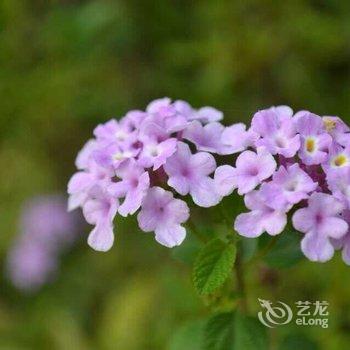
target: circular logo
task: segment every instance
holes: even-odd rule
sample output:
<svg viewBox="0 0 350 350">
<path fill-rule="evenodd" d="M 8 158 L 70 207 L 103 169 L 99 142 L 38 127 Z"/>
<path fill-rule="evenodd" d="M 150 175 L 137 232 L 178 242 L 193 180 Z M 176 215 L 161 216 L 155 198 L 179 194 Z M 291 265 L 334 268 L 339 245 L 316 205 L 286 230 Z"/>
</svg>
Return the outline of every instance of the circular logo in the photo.
<svg viewBox="0 0 350 350">
<path fill-rule="evenodd" d="M 293 314 L 291 308 L 286 304 L 280 301 L 278 301 L 276 306 L 272 306 L 272 302 L 267 300 L 259 299 L 260 304 L 265 310 L 258 312 L 258 317 L 261 323 L 267 327 L 273 328 L 280 325 L 284 325 L 288 323 L 292 320 Z"/>
</svg>

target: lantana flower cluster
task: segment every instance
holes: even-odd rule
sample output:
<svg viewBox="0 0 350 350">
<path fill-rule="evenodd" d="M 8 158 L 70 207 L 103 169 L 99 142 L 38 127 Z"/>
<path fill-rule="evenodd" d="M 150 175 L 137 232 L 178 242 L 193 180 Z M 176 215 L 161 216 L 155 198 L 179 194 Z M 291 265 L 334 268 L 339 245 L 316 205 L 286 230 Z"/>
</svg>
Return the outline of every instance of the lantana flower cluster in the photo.
<svg viewBox="0 0 350 350">
<path fill-rule="evenodd" d="M 154 232 L 156 240 L 164 246 L 171 247 L 181 244 L 186 235 L 184 224 L 189 218 L 189 209 L 184 197 L 190 195 L 196 206 L 205 207 L 214 206 L 235 190 L 242 196 L 249 211 L 236 216 L 233 227 L 241 235 L 247 237 L 257 237 L 264 233 L 274 236 L 283 232 L 290 216 L 293 227 L 304 234 L 301 243 L 301 250 L 310 260 L 323 262 L 331 259 L 335 249 L 342 249 L 343 260 L 350 265 L 350 128 L 338 117 L 317 115 L 308 111 L 300 111 L 294 114 L 289 106 L 279 106 L 259 111 L 254 115 L 249 129 L 242 122 L 225 127 L 220 123 L 224 115 L 213 107 L 194 109 L 185 101 L 171 101 L 168 97 L 150 102 L 145 111 L 132 110 L 119 120 L 113 119 L 96 127 L 93 139 L 87 142 L 78 155 L 76 162 L 78 171 L 71 179 L 68 185 L 70 211 L 80 206 L 87 221 L 94 226 L 88 238 L 89 245 L 99 251 L 108 251 L 114 243 L 114 220 L 117 214 L 123 217 L 137 213 L 137 219 L 140 229 L 146 232 Z M 228 155 L 238 153 L 234 166 L 226 164 L 218 167 L 214 156 Z"/>
<path fill-rule="evenodd" d="M 291 108 L 283 105 L 259 111 L 253 116 L 250 128 L 244 135 L 244 141 L 247 149 L 240 153 L 235 162 L 235 166 L 225 165 L 218 167 L 215 173 L 216 190 L 223 197 L 236 190 L 243 196 L 248 212 L 238 215 L 234 223 L 235 230 L 241 235 L 247 237 L 259 237 L 264 231 L 273 236 L 281 234 L 286 227 L 288 214 L 294 228 L 304 234 L 301 243 L 301 250 L 312 261 L 326 262 L 332 258 L 335 249 L 342 249 L 343 260 L 350 265 L 350 129 L 340 118 L 326 116 L 322 117 L 308 111 L 301 111 L 294 114 Z M 237 126 L 235 125 L 225 130 L 225 139 L 234 140 L 237 135 Z"/>
<path fill-rule="evenodd" d="M 172 102 L 168 97 L 150 102 L 145 111 L 132 110 L 119 120 L 112 119 L 104 124 L 98 125 L 94 131 L 94 138 L 87 142 L 77 157 L 76 165 L 79 170 L 71 179 L 68 185 L 69 201 L 69 210 L 81 207 L 87 222 L 95 226 L 88 237 L 88 244 L 96 250 L 105 251 L 110 250 L 114 240 L 114 218 L 118 215 L 125 217 L 136 213 L 139 226 L 144 232 L 154 232 L 156 240 L 164 246 L 171 247 L 178 245 L 185 239 L 186 231 L 183 225 L 189 218 L 189 209 L 183 197 L 189 194 L 195 204 L 202 207 L 209 207 L 218 204 L 222 197 L 216 191 L 213 175 L 217 166 L 213 154 L 223 155 L 233 153 L 244 149 L 243 142 L 226 144 L 222 141 L 226 128 L 219 122 L 223 117 L 223 113 L 209 106 L 194 110 L 187 102 L 179 101 Z M 240 124 L 236 131 L 240 133 L 245 127 Z"/>
</svg>

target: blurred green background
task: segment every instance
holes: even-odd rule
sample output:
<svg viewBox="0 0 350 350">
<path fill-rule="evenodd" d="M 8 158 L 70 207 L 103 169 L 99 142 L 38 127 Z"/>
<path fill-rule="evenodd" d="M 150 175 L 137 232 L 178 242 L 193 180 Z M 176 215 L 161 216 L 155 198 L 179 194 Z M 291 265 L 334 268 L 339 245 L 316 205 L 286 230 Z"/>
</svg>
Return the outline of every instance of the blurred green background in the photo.
<svg viewBox="0 0 350 350">
<path fill-rule="evenodd" d="M 112 117 L 122 116 L 129 109 L 144 108 L 151 99 L 166 96 L 189 101 L 195 108 L 209 104 L 225 112 L 225 124 L 237 121 L 248 121 L 254 111 L 271 105 L 288 104 L 294 109 L 309 109 L 322 115 L 339 115 L 350 121 L 350 2 L 346 0 L 225 1 L 151 0 L 88 1 L 70 0 L 0 0 L 0 265 L 3 272 L 7 250 L 18 231 L 18 218 L 22 202 L 34 195 L 55 192 L 64 192 L 68 179 L 74 171 L 74 159 L 79 149 L 90 136 L 95 125 Z M 0 291 L 0 349 L 40 349 L 199 350 L 199 342 L 193 336 L 191 345 L 181 343 L 183 334 L 199 327 L 209 309 L 195 293 L 191 283 L 191 268 L 187 252 L 198 248 L 190 238 L 181 251 L 173 252 L 157 244 L 150 235 L 139 232 L 133 219 L 116 221 L 116 244 L 110 252 L 104 254 L 92 251 L 83 240 L 62 258 L 61 268 L 57 279 L 33 295 L 26 295 L 15 290 L 1 272 Z M 292 337 L 287 346 L 291 349 L 302 333 L 312 337 L 308 349 L 339 349 L 347 348 L 350 341 L 350 270 L 337 257 L 328 264 L 315 264 L 304 260 L 297 265 L 280 271 L 268 270 L 263 266 L 254 266 L 248 274 L 248 295 L 253 313 L 260 309 L 256 297 L 281 300 L 292 304 L 299 300 L 329 300 L 330 306 L 329 329 L 284 327 L 272 333 L 274 338 Z"/>
</svg>

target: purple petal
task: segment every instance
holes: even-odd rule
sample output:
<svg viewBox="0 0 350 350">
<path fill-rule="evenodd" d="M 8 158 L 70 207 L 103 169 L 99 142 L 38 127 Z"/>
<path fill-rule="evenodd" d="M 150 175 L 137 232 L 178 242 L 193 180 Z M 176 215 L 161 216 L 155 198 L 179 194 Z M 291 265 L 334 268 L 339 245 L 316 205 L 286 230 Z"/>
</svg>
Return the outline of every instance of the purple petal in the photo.
<svg viewBox="0 0 350 350">
<path fill-rule="evenodd" d="M 342 237 L 347 233 L 348 229 L 349 228 L 347 223 L 343 220 L 339 218 L 333 217 L 328 217 L 320 226 L 318 230 L 318 234 L 338 239 Z"/>
<path fill-rule="evenodd" d="M 214 179 L 216 192 L 220 195 L 222 196 L 226 196 L 232 193 L 235 188 L 234 180 L 235 170 L 234 168 L 228 165 L 225 165 L 218 167 L 215 172 Z"/>
<path fill-rule="evenodd" d="M 68 205 L 67 209 L 69 212 L 74 210 L 78 208 L 79 207 L 83 206 L 83 205 L 86 201 L 88 196 L 87 193 L 81 192 L 83 193 L 78 193 L 70 195 L 68 199 Z"/>
<path fill-rule="evenodd" d="M 333 215 L 337 215 L 339 214 L 345 209 L 343 204 L 332 196 L 328 194 L 324 193 L 314 192 L 310 197 L 308 202 L 310 207 L 314 208 L 315 209 L 319 209 L 323 212 L 326 212 L 328 216 Z"/>
<path fill-rule="evenodd" d="M 295 229 L 304 233 L 308 232 L 313 228 L 314 224 L 314 222 L 312 214 L 308 208 L 302 208 L 304 209 L 300 209 L 295 212 L 292 218 L 292 222 Z"/>
<path fill-rule="evenodd" d="M 69 181 L 68 186 L 68 194 L 72 194 L 80 192 L 85 191 L 92 185 L 93 181 L 93 180 L 90 174 L 85 172 L 79 172 L 75 174 L 74 174 Z"/>
<path fill-rule="evenodd" d="M 89 163 L 92 156 L 92 154 L 96 148 L 97 142 L 96 144 L 96 140 L 92 139 L 90 139 L 83 147 L 80 152 L 79 152 L 75 162 L 76 167 L 81 170 L 83 169 L 87 169 L 89 167 Z"/>
<path fill-rule="evenodd" d="M 219 152 L 222 146 L 220 142 L 222 133 L 224 129 L 223 125 L 216 122 L 208 124 L 204 127 L 199 121 L 195 120 L 189 124 L 183 134 L 184 138 L 194 143 L 197 149 L 202 151 L 215 152 Z"/>
<path fill-rule="evenodd" d="M 91 247 L 95 250 L 104 252 L 109 250 L 113 245 L 114 239 L 113 228 L 112 224 L 111 224 L 106 221 L 104 221 L 100 223 L 90 232 L 88 239 L 88 243 L 90 247 Z"/>
<path fill-rule="evenodd" d="M 184 195 L 188 194 L 190 190 L 190 184 L 187 178 L 188 177 L 186 177 L 179 175 L 177 176 L 173 176 L 169 177 L 167 184 L 171 187 L 175 189 L 179 194 Z"/>
<path fill-rule="evenodd" d="M 296 121 L 296 127 L 298 132 L 302 135 L 307 136 L 312 135 L 316 135 L 323 132 L 324 131 L 324 127 L 323 122 L 321 117 L 312 113 L 308 113 L 301 115 Z"/>
<path fill-rule="evenodd" d="M 197 174 L 204 175 L 208 175 L 214 172 L 216 168 L 216 164 L 215 159 L 212 155 L 206 152 L 201 152 L 194 154 L 191 158 L 191 166 L 195 169 Z"/>
<path fill-rule="evenodd" d="M 154 160 L 154 165 L 153 170 L 157 170 L 159 168 L 163 165 L 164 165 L 167 159 L 174 154 L 177 148 L 177 140 L 173 138 L 171 138 L 167 140 L 162 142 L 158 145 L 159 154 Z"/>
<path fill-rule="evenodd" d="M 270 153 L 263 149 L 258 148 L 257 152 L 258 154 L 257 160 L 259 168 L 258 179 L 259 177 L 260 181 L 264 180 L 271 176 L 275 170 L 277 165 L 276 162 Z"/>
<path fill-rule="evenodd" d="M 223 113 L 220 111 L 212 107 L 201 107 L 197 112 L 195 116 L 195 119 L 197 119 L 203 122 L 204 123 L 219 121 L 223 119 Z"/>
<path fill-rule="evenodd" d="M 158 218 L 156 215 L 152 215 L 152 212 L 149 211 L 151 210 L 147 210 L 142 208 L 137 217 L 139 227 L 145 232 L 149 232 L 154 231 L 157 226 L 158 222 Z"/>
<path fill-rule="evenodd" d="M 238 123 L 226 128 L 225 129 L 222 134 L 221 140 L 224 145 L 230 146 L 230 154 L 240 152 L 251 146 L 253 146 L 254 142 L 258 139 L 258 134 L 251 130 L 246 131 L 246 126 L 242 123 Z"/>
<path fill-rule="evenodd" d="M 332 258 L 334 254 L 334 249 L 332 245 L 327 238 L 312 232 L 308 232 L 304 237 L 301 242 L 301 249 L 307 258 L 312 261 L 326 262 Z"/>
<path fill-rule="evenodd" d="M 236 218 L 234 225 L 234 229 L 241 235 L 246 237 L 253 238 L 260 236 L 264 231 L 264 229 L 261 222 L 262 216 L 261 212 L 259 211 L 251 211 L 253 212 L 239 214 Z"/>
<path fill-rule="evenodd" d="M 171 99 L 167 97 L 162 98 L 158 99 L 157 99 L 151 102 L 147 105 L 146 110 L 149 113 L 158 113 L 162 108 L 167 107 L 171 104 Z"/>
<path fill-rule="evenodd" d="M 182 200 L 178 199 L 173 199 L 168 205 L 168 209 L 172 216 L 171 221 L 172 221 L 178 224 L 182 223 L 187 221 L 189 217 L 189 209 L 186 203 Z"/>
<path fill-rule="evenodd" d="M 210 207 L 215 205 L 219 203 L 221 199 L 220 195 L 216 193 L 215 188 L 214 180 L 208 177 L 204 177 L 199 179 L 194 183 L 192 185 L 190 189 L 190 193 L 194 202 L 198 205 L 202 207 Z"/>
<path fill-rule="evenodd" d="M 275 212 L 271 214 L 264 220 L 263 225 L 267 233 L 271 235 L 276 235 L 281 233 L 284 229 L 287 223 L 287 215 L 283 212 L 279 211 L 275 211 Z"/>
<path fill-rule="evenodd" d="M 260 191 L 252 191 L 248 193 L 247 193 L 244 198 L 244 202 L 246 207 L 251 210 L 256 210 L 263 211 L 266 209 L 266 205 L 265 202 L 262 197 Z"/>
<path fill-rule="evenodd" d="M 259 111 L 253 116 L 251 123 L 253 131 L 264 137 L 265 136 L 273 135 L 278 129 L 278 120 L 277 115 L 273 110 L 269 109 L 265 110 Z"/>
<path fill-rule="evenodd" d="M 170 176 L 178 174 L 181 172 L 180 169 L 179 165 L 182 164 L 186 164 L 191 157 L 192 155 L 190 149 L 188 145 L 182 142 L 178 142 L 177 146 L 177 150 L 171 157 L 167 159 L 167 161 L 164 165 L 164 169 L 166 173 Z"/>
<path fill-rule="evenodd" d="M 186 231 L 184 227 L 180 225 L 173 224 L 165 226 L 159 227 L 155 230 L 155 237 L 158 242 L 163 245 L 170 248 L 180 245 L 182 243 L 186 236 Z"/>
<path fill-rule="evenodd" d="M 350 242 L 349 238 L 350 236 L 348 235 L 345 240 L 342 251 L 342 257 L 344 262 L 348 265 L 350 265 Z"/>
</svg>

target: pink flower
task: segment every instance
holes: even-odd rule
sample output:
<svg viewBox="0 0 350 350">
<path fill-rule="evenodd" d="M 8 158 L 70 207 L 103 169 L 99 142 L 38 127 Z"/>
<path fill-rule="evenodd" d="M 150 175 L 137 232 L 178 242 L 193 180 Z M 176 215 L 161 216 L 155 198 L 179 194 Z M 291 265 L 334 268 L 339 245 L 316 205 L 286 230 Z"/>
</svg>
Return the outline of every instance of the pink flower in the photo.
<svg viewBox="0 0 350 350">
<path fill-rule="evenodd" d="M 197 110 L 192 108 L 190 104 L 186 102 L 181 100 L 174 101 L 174 106 L 177 112 L 185 116 L 189 121 L 193 120 L 197 120 L 204 124 L 212 122 L 216 122 L 223 119 L 223 113 L 215 108 L 209 106 L 203 107 Z"/>
<path fill-rule="evenodd" d="M 131 138 L 135 139 L 135 134 L 132 129 L 131 125 L 130 125 L 121 121 L 119 122 L 114 119 L 112 119 L 104 124 L 99 125 L 94 129 L 94 134 L 98 141 L 103 142 L 107 145 L 111 143 L 115 143 L 117 141 L 121 143 L 130 142 Z"/>
<path fill-rule="evenodd" d="M 346 173 L 349 168 L 350 170 L 350 145 L 344 148 L 338 144 L 333 143 L 329 149 L 328 159 L 326 163 L 322 164 L 323 169 L 328 175 L 336 173 Z"/>
<path fill-rule="evenodd" d="M 78 170 L 88 169 L 91 162 L 92 156 L 93 153 L 97 146 L 97 144 L 96 140 L 90 138 L 79 152 L 76 159 L 75 164 Z"/>
<path fill-rule="evenodd" d="M 344 210 L 344 206 L 336 199 L 329 194 L 321 193 L 313 193 L 308 200 L 308 207 L 296 211 L 293 216 L 292 220 L 294 228 L 306 234 L 305 235 L 301 244 L 302 252 L 312 261 L 317 261 L 324 262 L 330 259 L 334 253 L 334 248 L 330 242 L 330 238 L 339 239 L 343 237 L 348 230 L 348 225 L 339 215 Z"/>
<path fill-rule="evenodd" d="M 302 170 L 298 164 L 294 164 L 286 168 L 282 165 L 273 175 L 273 180 L 263 185 L 261 190 L 270 206 L 276 209 L 284 209 L 286 210 L 293 205 L 309 197 L 309 193 L 314 191 L 318 186 L 317 182 L 313 182 L 309 175 Z"/>
<path fill-rule="evenodd" d="M 192 115 L 191 119 L 199 120 L 203 123 L 217 122 L 223 119 L 223 113 L 220 111 L 212 107 L 207 106 L 199 109 L 198 109 L 194 115 Z"/>
<path fill-rule="evenodd" d="M 83 213 L 85 218 L 88 223 L 96 226 L 89 235 L 88 240 L 88 244 L 94 249 L 98 251 L 107 251 L 112 247 L 114 240 L 113 225 L 113 221 L 118 209 L 119 204 L 118 200 L 106 192 L 103 188 L 95 187 L 91 194 L 89 199 L 83 204 Z"/>
<path fill-rule="evenodd" d="M 222 196 L 226 196 L 232 193 L 234 189 L 236 189 L 237 188 L 236 183 L 236 171 L 234 167 L 227 165 L 223 165 L 218 167 L 215 171 L 214 178 L 215 190 L 218 194 Z"/>
<path fill-rule="evenodd" d="M 350 265 L 350 230 L 348 229 L 347 233 L 342 237 L 339 239 L 332 239 L 331 242 L 335 249 L 342 249 L 342 258 L 344 262 L 348 265 Z M 342 219 L 344 219 L 348 224 L 349 226 L 350 220 L 350 210 L 345 210 L 342 214 Z"/>
<path fill-rule="evenodd" d="M 249 147 L 252 147 L 258 139 L 259 135 L 252 130 L 251 129 L 247 130 L 245 124 L 241 123 L 237 123 L 225 128 L 222 134 L 221 141 L 225 146 L 229 146 L 230 154 L 239 152 L 243 151 Z"/>
<path fill-rule="evenodd" d="M 350 129 L 339 117 L 333 116 L 323 116 L 322 119 L 326 130 L 332 137 L 337 143 L 345 147 L 349 144 L 350 140 Z"/>
<path fill-rule="evenodd" d="M 345 171 L 339 172 L 331 172 L 331 173 L 327 175 L 327 182 L 328 186 L 331 191 L 333 196 L 339 200 L 346 206 L 350 209 L 350 170 L 348 167 Z"/>
<path fill-rule="evenodd" d="M 167 98 L 163 98 L 152 101 L 147 107 L 146 110 L 150 115 L 147 119 L 160 126 L 167 133 L 171 133 L 183 130 L 187 125 L 187 116 L 180 113 L 176 110 L 175 106 L 171 103 L 171 99 Z"/>
<path fill-rule="evenodd" d="M 101 167 L 91 160 L 89 168 L 87 171 L 80 171 L 74 174 L 69 181 L 68 186 L 68 192 L 69 196 L 68 205 L 68 210 L 71 211 L 83 205 L 87 198 L 88 198 L 89 192 L 96 185 L 104 187 L 108 187 L 111 183 L 111 179 L 114 175 L 112 169 L 108 168 Z"/>
<path fill-rule="evenodd" d="M 226 195 L 230 193 L 233 189 L 238 188 L 238 192 L 240 195 L 245 194 L 251 191 L 264 180 L 270 177 L 276 169 L 276 162 L 271 154 L 262 148 L 259 148 L 256 153 L 252 151 L 245 151 L 239 155 L 236 161 L 236 167 L 234 168 L 226 165 L 217 168 L 215 175 L 215 179 L 216 189 L 219 194 Z"/>
<path fill-rule="evenodd" d="M 143 199 L 146 195 L 149 188 L 150 182 L 149 174 L 141 167 L 137 165 L 135 159 L 130 159 L 122 164 L 115 172 L 116 176 L 122 180 L 117 182 L 116 182 L 111 185 L 108 190 L 110 194 L 114 197 L 119 198 L 125 197 L 123 203 L 119 206 L 118 211 L 124 217 L 130 214 L 134 214 L 140 207 Z"/>
<path fill-rule="evenodd" d="M 188 145 L 182 142 L 179 142 L 177 151 L 173 156 L 169 158 L 164 166 L 164 170 L 169 177 L 168 181 L 168 185 L 175 189 L 179 194 L 184 195 L 189 193 L 196 204 L 203 207 L 209 207 L 217 204 L 221 198 L 215 191 L 214 180 L 208 176 L 215 171 L 216 165 L 214 157 L 210 153 L 202 152 L 192 154 Z"/>
<path fill-rule="evenodd" d="M 148 168 L 153 166 L 153 170 L 157 170 L 159 168 L 164 165 L 168 158 L 174 154 L 176 150 L 177 144 L 177 139 L 173 138 L 170 138 L 166 140 L 159 143 L 150 139 L 148 142 L 144 142 L 143 149 L 139 156 L 138 163 L 144 167 Z"/>
<path fill-rule="evenodd" d="M 265 231 L 271 235 L 276 235 L 281 233 L 286 225 L 287 221 L 287 216 L 285 212 L 280 210 L 276 210 L 270 207 L 259 191 L 252 191 L 246 195 L 244 199 L 246 207 L 252 211 L 238 215 L 235 221 L 234 226 L 235 229 L 240 235 L 251 238 L 260 236 Z"/>
<path fill-rule="evenodd" d="M 178 199 L 174 199 L 172 193 L 159 187 L 152 187 L 149 191 L 144 201 L 140 212 L 137 217 L 140 228 L 146 232 L 154 231 L 156 240 L 161 244 L 167 247 L 173 247 L 181 244 L 186 235 L 186 230 L 181 224 L 188 220 L 189 214 L 189 210 L 185 202 Z"/>
<path fill-rule="evenodd" d="M 331 136 L 325 131 L 323 123 L 321 117 L 311 113 L 307 112 L 296 119 L 296 127 L 301 136 L 301 146 L 299 152 L 299 156 L 304 164 L 308 165 L 319 164 L 323 163 L 327 158 L 327 154 L 328 148 L 331 144 L 332 140 Z"/>
<path fill-rule="evenodd" d="M 124 143 L 111 143 L 106 146 L 102 146 L 102 147 L 94 151 L 93 155 L 96 162 L 98 164 L 102 167 L 116 169 L 126 160 L 136 157 L 139 152 L 139 148 L 132 148 L 132 145 Z"/>
<path fill-rule="evenodd" d="M 89 141 L 79 154 L 76 163 L 79 171 L 73 175 L 68 184 L 69 202 L 69 209 L 72 210 L 78 207 L 82 207 L 88 221 L 96 226 L 89 237 L 89 244 L 99 250 L 108 250 L 113 243 L 113 219 L 117 211 L 123 216 L 135 213 L 142 205 L 150 190 L 150 183 L 162 186 L 167 183 L 183 196 L 190 194 L 197 205 L 207 207 L 217 204 L 222 197 L 215 192 L 214 180 L 209 176 L 215 171 L 216 163 L 212 155 L 205 152 L 196 152 L 192 154 L 188 145 L 184 143 L 184 134 L 201 149 L 205 149 L 222 154 L 233 147 L 222 144 L 221 139 L 224 126 L 217 122 L 223 117 L 223 113 L 211 107 L 204 107 L 197 110 L 193 108 L 186 102 L 180 100 L 173 102 L 168 98 L 162 98 L 153 101 L 146 107 L 146 111 L 132 110 L 119 120 L 113 119 L 96 127 L 94 131 L 95 139 Z"/>
<path fill-rule="evenodd" d="M 285 106 L 281 106 L 277 107 L 272 107 L 268 109 L 257 112 L 252 119 L 252 130 L 261 136 L 262 138 L 255 143 L 257 147 L 264 146 L 272 155 L 279 154 L 287 158 L 293 157 L 299 149 L 300 145 L 299 135 L 296 134 L 296 132 L 292 117 L 293 113 L 289 107 Z"/>
<path fill-rule="evenodd" d="M 192 142 L 196 145 L 197 150 L 204 151 L 221 154 L 230 154 L 230 147 L 224 145 L 221 141 L 222 134 L 225 129 L 223 125 L 217 122 L 213 122 L 209 123 L 204 126 L 198 121 L 192 121 L 183 132 L 183 138 L 184 138 Z"/>
</svg>

